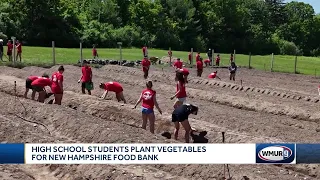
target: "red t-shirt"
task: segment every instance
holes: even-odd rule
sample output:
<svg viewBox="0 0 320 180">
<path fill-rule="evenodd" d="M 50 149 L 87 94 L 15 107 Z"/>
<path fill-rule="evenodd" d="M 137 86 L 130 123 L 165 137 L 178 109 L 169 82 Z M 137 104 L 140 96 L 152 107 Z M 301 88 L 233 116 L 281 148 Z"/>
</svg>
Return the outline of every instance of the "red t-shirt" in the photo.
<svg viewBox="0 0 320 180">
<path fill-rule="evenodd" d="M 179 70 L 183 73 L 182 74 L 186 76 L 190 74 L 189 73 L 188 69 L 184 68 L 183 68 Z"/>
<path fill-rule="evenodd" d="M 142 107 L 150 109 L 153 109 L 154 107 L 154 99 L 153 101 L 154 96 L 156 93 L 157 92 L 151 89 L 144 89 L 142 92 Z"/>
<path fill-rule="evenodd" d="M 210 78 L 214 79 L 215 78 L 217 74 L 216 73 L 213 73 L 209 74 L 208 78 Z"/>
<path fill-rule="evenodd" d="M 220 57 L 217 57 L 216 60 L 216 62 L 220 62 Z"/>
<path fill-rule="evenodd" d="M 151 64 L 151 62 L 147 59 L 143 59 L 141 65 L 142 63 L 142 68 L 144 72 L 149 70 L 149 68 Z"/>
<path fill-rule="evenodd" d="M 93 56 L 97 56 L 97 49 L 93 48 L 92 51 Z"/>
<path fill-rule="evenodd" d="M 146 51 L 146 47 L 143 47 L 142 49 L 143 53 L 144 55 Z"/>
<path fill-rule="evenodd" d="M 105 90 L 110 91 L 117 93 L 119 93 L 123 91 L 123 89 L 120 83 L 116 82 L 109 82 L 105 83 Z"/>
<path fill-rule="evenodd" d="M 174 67 L 181 69 L 183 65 L 184 64 L 180 61 L 175 61 L 174 63 Z"/>
<path fill-rule="evenodd" d="M 87 66 L 86 67 L 82 67 L 82 74 L 81 81 L 83 82 L 87 82 L 91 81 L 92 74 L 92 70 L 91 67 Z"/>
<path fill-rule="evenodd" d="M 17 52 L 20 53 L 22 52 L 22 44 L 20 43 L 18 43 L 16 47 L 17 47 Z"/>
<path fill-rule="evenodd" d="M 202 70 L 203 68 L 203 62 L 199 60 L 200 61 L 197 61 L 196 65 L 198 70 Z"/>
<path fill-rule="evenodd" d="M 61 93 L 62 91 L 62 87 L 60 87 L 59 82 L 63 83 L 63 74 L 60 73 L 60 72 L 56 72 L 52 74 L 52 83 L 51 88 L 53 93 Z"/>
<path fill-rule="evenodd" d="M 200 54 L 197 54 L 196 57 L 196 61 L 200 61 Z"/>
<path fill-rule="evenodd" d="M 41 77 L 38 76 L 29 76 L 28 79 L 32 81 L 36 80 L 37 79 Z"/>
<path fill-rule="evenodd" d="M 42 87 L 49 86 L 52 84 L 51 80 L 48 78 L 43 77 L 39 77 L 39 78 L 33 81 L 31 85 L 34 86 L 38 86 Z"/>
<path fill-rule="evenodd" d="M 182 86 L 178 95 L 175 97 L 179 98 L 183 98 L 187 97 L 186 91 L 185 84 L 180 82 L 179 80 L 176 86 L 177 87 L 177 91 L 175 92 L 178 92 L 179 90 L 179 85 L 181 85 Z"/>
<path fill-rule="evenodd" d="M 210 63 L 210 59 L 206 59 L 204 62 L 206 63 Z"/>
<path fill-rule="evenodd" d="M 8 52 L 12 52 L 13 48 L 13 44 L 11 43 L 7 43 L 7 50 Z"/>
<path fill-rule="evenodd" d="M 188 56 L 189 61 L 191 61 L 192 57 L 192 54 L 190 52 Z"/>
</svg>

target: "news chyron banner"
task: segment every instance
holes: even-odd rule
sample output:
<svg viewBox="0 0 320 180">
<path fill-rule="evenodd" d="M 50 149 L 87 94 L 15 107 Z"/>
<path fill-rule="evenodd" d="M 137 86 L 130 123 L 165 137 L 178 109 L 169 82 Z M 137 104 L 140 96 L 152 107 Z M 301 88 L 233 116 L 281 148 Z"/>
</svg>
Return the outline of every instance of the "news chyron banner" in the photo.
<svg viewBox="0 0 320 180">
<path fill-rule="evenodd" d="M 0 144 L 0 164 L 285 164 L 308 163 L 320 163 L 320 144 Z"/>
</svg>

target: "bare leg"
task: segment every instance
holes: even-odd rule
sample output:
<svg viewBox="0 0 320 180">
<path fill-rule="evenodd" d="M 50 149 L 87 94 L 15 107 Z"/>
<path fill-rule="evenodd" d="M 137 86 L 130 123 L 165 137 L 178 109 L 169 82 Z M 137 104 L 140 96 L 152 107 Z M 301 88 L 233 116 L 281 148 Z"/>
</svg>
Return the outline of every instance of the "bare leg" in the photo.
<svg viewBox="0 0 320 180">
<path fill-rule="evenodd" d="M 175 127 L 174 134 L 174 139 L 177 140 L 178 140 L 178 137 L 180 125 L 179 122 L 174 122 Z"/>
<path fill-rule="evenodd" d="M 191 127 L 188 120 L 185 120 L 182 122 L 181 123 L 185 130 L 185 141 L 187 144 L 188 142 L 189 144 L 190 138 Z"/>
<path fill-rule="evenodd" d="M 149 120 L 150 132 L 154 134 L 155 126 L 155 117 L 154 113 L 150 113 L 152 114 L 149 114 Z"/>
<path fill-rule="evenodd" d="M 173 108 L 174 106 L 174 110 L 175 109 L 183 104 L 183 102 L 177 100 L 174 105 Z"/>
<path fill-rule="evenodd" d="M 142 125 L 142 129 L 145 129 L 146 131 L 147 120 L 148 118 L 147 114 L 143 114 L 142 112 L 142 121 L 143 119 Z"/>
</svg>

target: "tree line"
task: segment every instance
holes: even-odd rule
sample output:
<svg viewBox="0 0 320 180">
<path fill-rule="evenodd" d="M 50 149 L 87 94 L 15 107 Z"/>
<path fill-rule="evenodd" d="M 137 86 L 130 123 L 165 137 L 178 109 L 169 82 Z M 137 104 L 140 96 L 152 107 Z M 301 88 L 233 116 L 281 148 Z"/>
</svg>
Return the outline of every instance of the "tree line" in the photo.
<svg viewBox="0 0 320 180">
<path fill-rule="evenodd" d="M 52 41 L 56 41 L 56 46 L 63 47 L 78 47 L 81 40 L 84 46 L 89 47 L 96 43 L 99 48 L 106 47 L 117 47 L 117 42 L 121 41 L 124 47 L 140 47 L 145 46 L 162 49 L 184 50 L 188 51 L 191 47 L 196 51 L 203 51 L 211 47 L 217 52 L 231 53 L 235 49 L 240 53 L 265 54 L 273 53 L 277 54 L 302 55 L 315 56 L 320 55 L 320 15 L 316 15 L 312 6 L 301 2 L 284 3 L 283 0 L 46 0 L 27 0 L 23 1 L 13 0 L 1 0 L 0 5 L 0 37 L 5 39 L 14 36 L 23 41 L 25 45 L 38 46 L 50 46 Z"/>
</svg>

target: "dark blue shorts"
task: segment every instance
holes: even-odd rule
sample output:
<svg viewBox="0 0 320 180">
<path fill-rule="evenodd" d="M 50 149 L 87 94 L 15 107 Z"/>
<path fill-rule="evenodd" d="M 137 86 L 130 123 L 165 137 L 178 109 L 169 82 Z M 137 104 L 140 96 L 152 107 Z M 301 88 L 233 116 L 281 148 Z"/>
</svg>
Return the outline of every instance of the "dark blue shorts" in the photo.
<svg viewBox="0 0 320 180">
<path fill-rule="evenodd" d="M 154 112 L 153 109 L 145 108 L 143 106 L 141 110 L 143 114 L 150 114 Z"/>
</svg>

